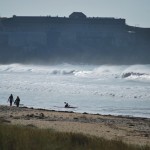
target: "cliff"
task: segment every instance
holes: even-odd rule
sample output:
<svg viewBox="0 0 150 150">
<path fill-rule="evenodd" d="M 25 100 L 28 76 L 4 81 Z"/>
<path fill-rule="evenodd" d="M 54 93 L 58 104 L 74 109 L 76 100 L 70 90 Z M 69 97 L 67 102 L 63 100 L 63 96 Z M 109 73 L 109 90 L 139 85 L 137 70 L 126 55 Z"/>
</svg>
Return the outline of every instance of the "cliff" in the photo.
<svg viewBox="0 0 150 150">
<path fill-rule="evenodd" d="M 46 63 L 60 63 L 64 62 L 73 63 L 81 63 L 104 64 L 125 64 L 146 63 L 150 63 L 150 28 L 142 28 L 129 26 L 125 24 L 125 19 L 105 18 L 91 18 L 87 17 L 82 13 L 78 12 L 74 12 L 68 17 L 54 17 L 46 16 L 48 17 L 20 16 L 14 16 L 11 18 L 0 18 L 0 63 L 35 63 L 39 62 Z"/>
</svg>

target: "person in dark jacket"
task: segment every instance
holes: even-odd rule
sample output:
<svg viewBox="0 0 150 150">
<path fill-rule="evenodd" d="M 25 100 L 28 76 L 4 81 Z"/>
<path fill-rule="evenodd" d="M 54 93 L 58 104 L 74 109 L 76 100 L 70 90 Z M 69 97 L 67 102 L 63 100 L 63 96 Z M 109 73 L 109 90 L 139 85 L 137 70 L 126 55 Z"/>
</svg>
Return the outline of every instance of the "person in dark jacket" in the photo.
<svg viewBox="0 0 150 150">
<path fill-rule="evenodd" d="M 12 106 L 13 100 L 14 102 L 13 95 L 11 94 L 8 99 L 9 103 L 10 101 L 10 106 Z"/>
<path fill-rule="evenodd" d="M 65 103 L 65 108 L 68 108 L 70 106 L 67 102 L 63 102 Z"/>
<path fill-rule="evenodd" d="M 16 106 L 19 107 L 20 101 L 20 99 L 18 95 L 15 101 Z"/>
</svg>

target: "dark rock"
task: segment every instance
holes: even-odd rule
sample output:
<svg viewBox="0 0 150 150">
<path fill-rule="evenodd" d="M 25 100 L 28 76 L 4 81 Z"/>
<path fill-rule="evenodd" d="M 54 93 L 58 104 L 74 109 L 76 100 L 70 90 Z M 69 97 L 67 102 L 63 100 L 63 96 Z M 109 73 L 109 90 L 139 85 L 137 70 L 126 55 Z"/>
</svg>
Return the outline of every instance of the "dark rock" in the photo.
<svg viewBox="0 0 150 150">
<path fill-rule="evenodd" d="M 89 114 L 86 112 L 82 113 L 85 114 Z"/>
</svg>

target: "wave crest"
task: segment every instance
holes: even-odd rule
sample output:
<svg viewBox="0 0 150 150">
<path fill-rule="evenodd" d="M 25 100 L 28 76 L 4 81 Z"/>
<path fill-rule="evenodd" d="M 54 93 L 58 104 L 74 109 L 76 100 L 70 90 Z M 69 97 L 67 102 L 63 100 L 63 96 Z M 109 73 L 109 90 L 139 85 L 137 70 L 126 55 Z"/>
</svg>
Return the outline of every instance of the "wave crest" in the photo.
<svg viewBox="0 0 150 150">
<path fill-rule="evenodd" d="M 115 66 L 107 65 L 98 66 L 82 65 L 76 65 L 64 64 L 52 66 L 44 66 L 36 65 L 38 66 L 32 65 L 13 64 L 9 64 L 11 65 L 0 65 L 0 72 L 3 73 L 7 72 L 18 73 L 36 73 L 40 74 L 57 75 L 73 75 L 77 77 L 86 78 L 94 78 L 98 79 L 111 78 L 117 78 L 136 79 L 145 79 L 150 80 L 150 65 L 134 65 L 130 66 L 126 65 Z"/>
</svg>

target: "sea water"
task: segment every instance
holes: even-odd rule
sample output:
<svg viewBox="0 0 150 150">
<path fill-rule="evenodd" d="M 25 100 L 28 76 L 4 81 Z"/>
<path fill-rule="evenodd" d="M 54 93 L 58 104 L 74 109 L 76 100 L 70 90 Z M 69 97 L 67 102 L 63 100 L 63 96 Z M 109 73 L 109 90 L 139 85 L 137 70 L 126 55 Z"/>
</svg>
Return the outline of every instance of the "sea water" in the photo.
<svg viewBox="0 0 150 150">
<path fill-rule="evenodd" d="M 127 115 L 128 116 L 145 117 L 150 118 L 150 65 L 119 65 L 115 66 L 109 65 L 72 65 L 68 64 L 54 65 L 31 65 L 11 64 L 9 65 L 0 65 L 0 104 L 5 105 L 10 105 L 7 101 L 10 94 L 13 94 L 14 99 L 18 96 L 20 97 L 22 106 L 47 109 L 60 111 L 64 111 L 85 112 L 95 114 Z M 68 102 L 72 106 L 77 108 L 64 108 L 64 102 Z"/>
</svg>

